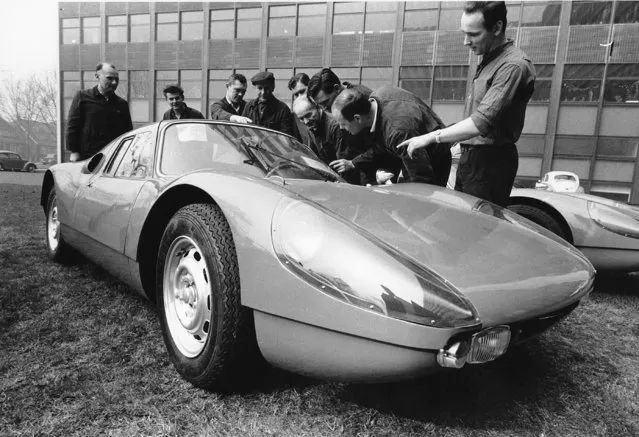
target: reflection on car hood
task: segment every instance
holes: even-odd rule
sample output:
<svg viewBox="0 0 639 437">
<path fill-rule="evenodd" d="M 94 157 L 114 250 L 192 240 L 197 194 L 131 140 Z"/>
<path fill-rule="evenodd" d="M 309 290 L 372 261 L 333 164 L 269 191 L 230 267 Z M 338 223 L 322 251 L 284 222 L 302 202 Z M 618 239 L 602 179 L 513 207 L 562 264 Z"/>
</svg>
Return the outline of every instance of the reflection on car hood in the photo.
<svg viewBox="0 0 639 437">
<path fill-rule="evenodd" d="M 594 273 L 589 263 L 563 246 L 527 228 L 515 225 L 504 219 L 473 209 L 479 199 L 449 190 L 422 184 L 400 184 L 391 186 L 366 188 L 343 184 L 318 183 L 306 181 L 292 181 L 286 186 L 292 191 L 326 208 L 351 223 L 366 230 L 449 281 L 473 302 L 485 324 L 501 323 L 554 311 L 582 297 L 583 293 L 575 293 L 591 280 Z M 500 208 L 494 206 L 498 217 Z"/>
</svg>

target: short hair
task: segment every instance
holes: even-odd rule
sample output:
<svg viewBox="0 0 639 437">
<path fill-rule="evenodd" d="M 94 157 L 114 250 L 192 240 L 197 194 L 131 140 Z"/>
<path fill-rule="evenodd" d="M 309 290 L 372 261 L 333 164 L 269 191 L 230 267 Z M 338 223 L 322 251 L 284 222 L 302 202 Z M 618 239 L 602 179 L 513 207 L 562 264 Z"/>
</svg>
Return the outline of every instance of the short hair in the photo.
<svg viewBox="0 0 639 437">
<path fill-rule="evenodd" d="M 184 92 L 183 88 L 176 84 L 171 84 L 166 86 L 163 90 L 163 94 L 166 99 L 166 94 L 178 94 L 183 97 L 184 97 Z"/>
<path fill-rule="evenodd" d="M 100 62 L 96 65 L 95 70 L 96 73 L 100 71 L 106 66 L 117 70 L 117 69 L 114 64 L 106 62 Z"/>
<path fill-rule="evenodd" d="M 464 4 L 463 10 L 465 14 L 471 14 L 477 12 L 481 12 L 484 19 L 484 28 L 490 32 L 498 21 L 502 21 L 503 25 L 502 32 L 505 34 L 507 23 L 507 9 L 504 1 L 469 1 Z"/>
<path fill-rule="evenodd" d="M 340 92 L 333 103 L 333 109 L 338 109 L 347 121 L 352 121 L 355 114 L 366 115 L 370 112 L 371 104 L 368 97 L 356 88 L 346 88 Z"/>
<path fill-rule="evenodd" d="M 316 97 L 320 90 L 327 94 L 331 93 L 335 90 L 335 85 L 342 86 L 339 78 L 330 68 L 324 68 L 311 77 L 308 84 L 307 94 L 312 98 L 316 98 Z"/>
<path fill-rule="evenodd" d="M 227 87 L 231 85 L 236 81 L 238 81 L 244 85 L 247 86 L 247 81 L 246 77 L 242 74 L 238 73 L 234 73 L 230 75 L 226 84 Z"/>
<path fill-rule="evenodd" d="M 296 86 L 298 82 L 300 82 L 304 85 L 308 86 L 309 82 L 309 76 L 305 73 L 299 73 L 290 78 L 290 79 L 288 83 L 288 89 L 292 91 Z"/>
</svg>

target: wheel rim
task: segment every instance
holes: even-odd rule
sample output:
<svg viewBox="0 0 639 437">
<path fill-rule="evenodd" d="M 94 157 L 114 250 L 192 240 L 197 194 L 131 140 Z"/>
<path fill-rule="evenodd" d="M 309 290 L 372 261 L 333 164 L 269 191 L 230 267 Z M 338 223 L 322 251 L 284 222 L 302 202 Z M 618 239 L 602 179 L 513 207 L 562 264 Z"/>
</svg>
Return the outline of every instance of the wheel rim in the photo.
<svg viewBox="0 0 639 437">
<path fill-rule="evenodd" d="M 47 240 L 49 248 L 52 252 L 56 251 L 59 245 L 60 233 L 60 224 L 58 218 L 58 211 L 56 199 L 54 197 L 51 207 L 49 211 L 47 223 Z"/>
<path fill-rule="evenodd" d="M 210 275 L 201 250 L 194 240 L 185 236 L 181 236 L 173 241 L 168 251 L 163 274 L 163 292 L 164 308 L 168 329 L 172 339 L 179 351 L 185 356 L 191 358 L 198 356 L 204 348 L 210 331 L 211 319 L 211 286 L 209 281 Z"/>
</svg>

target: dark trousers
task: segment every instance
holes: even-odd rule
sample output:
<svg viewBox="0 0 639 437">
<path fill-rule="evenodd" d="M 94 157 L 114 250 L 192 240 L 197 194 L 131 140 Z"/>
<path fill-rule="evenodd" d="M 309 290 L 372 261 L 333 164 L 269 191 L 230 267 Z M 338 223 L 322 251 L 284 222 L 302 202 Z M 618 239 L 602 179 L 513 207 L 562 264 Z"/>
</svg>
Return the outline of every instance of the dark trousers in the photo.
<svg viewBox="0 0 639 437">
<path fill-rule="evenodd" d="M 419 149 L 413 153 L 413 158 L 409 158 L 404 148 L 400 154 L 403 164 L 403 174 L 405 182 L 413 182 L 426 183 L 445 187 L 450 173 L 452 159 L 450 149 L 450 145 L 446 143 L 442 143 Z"/>
<path fill-rule="evenodd" d="M 504 207 L 508 207 L 510 194 L 516 175 L 518 167 L 518 153 L 515 145 L 508 145 L 494 146 L 490 145 L 474 146 L 468 146 L 462 145 L 460 159 L 457 172 L 455 190 L 470 194 Z"/>
</svg>

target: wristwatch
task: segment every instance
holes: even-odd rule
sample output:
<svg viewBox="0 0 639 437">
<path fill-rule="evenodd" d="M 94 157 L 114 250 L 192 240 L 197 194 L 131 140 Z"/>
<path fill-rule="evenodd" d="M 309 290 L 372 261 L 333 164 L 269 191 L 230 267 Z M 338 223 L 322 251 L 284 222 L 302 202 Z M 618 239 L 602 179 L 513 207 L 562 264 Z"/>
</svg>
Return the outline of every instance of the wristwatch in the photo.
<svg viewBox="0 0 639 437">
<path fill-rule="evenodd" d="M 441 140 L 440 136 L 441 134 L 441 130 L 436 130 L 434 134 L 435 143 L 437 144 L 441 144 Z"/>
</svg>

